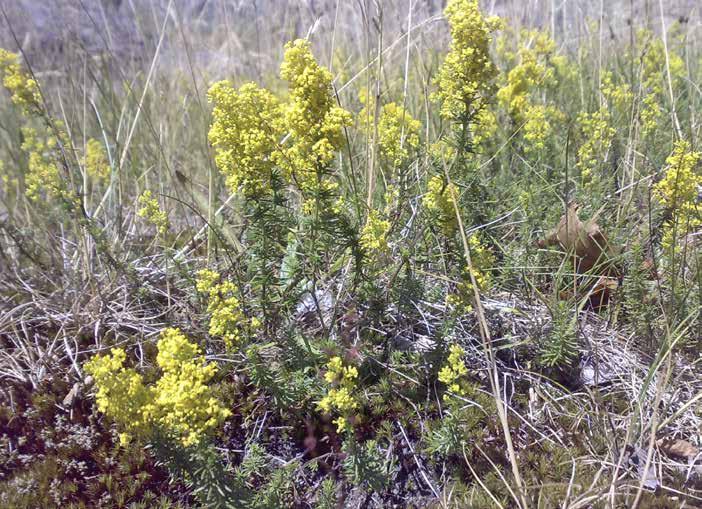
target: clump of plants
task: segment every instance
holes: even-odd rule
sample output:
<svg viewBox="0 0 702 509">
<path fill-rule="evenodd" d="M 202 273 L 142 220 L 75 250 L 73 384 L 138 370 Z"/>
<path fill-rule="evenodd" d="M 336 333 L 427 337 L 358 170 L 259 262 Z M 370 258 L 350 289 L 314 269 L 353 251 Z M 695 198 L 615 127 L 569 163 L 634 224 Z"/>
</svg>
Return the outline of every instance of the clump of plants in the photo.
<svg viewBox="0 0 702 509">
<path fill-rule="evenodd" d="M 450 38 L 446 50 L 427 52 L 421 66 L 410 67 L 412 31 L 408 33 L 405 69 L 388 60 L 379 16 L 376 56 L 348 57 L 356 72 L 330 71 L 313 36 L 286 43 L 277 72 L 259 74 L 258 81 L 221 80 L 192 88 L 148 72 L 141 99 L 109 80 L 81 90 L 83 101 L 68 102 L 16 55 L 0 49 L 0 74 L 8 97 L 0 113 L 9 119 L 0 136 L 0 301 L 9 319 L 0 318 L 0 427 L 0 505 L 132 507 L 511 507 L 664 504 L 662 494 L 644 489 L 662 471 L 682 498 L 699 480 L 659 461 L 666 456 L 695 465 L 696 355 L 700 347 L 702 166 L 695 115 L 701 100 L 692 84 L 702 71 L 675 28 L 664 34 L 631 30 L 628 41 L 585 40 L 570 50 L 559 33 L 520 27 L 506 19 L 484 15 L 477 0 L 448 0 L 444 13 Z M 671 449 L 661 435 L 684 435 L 688 447 Z M 673 381 L 685 388 L 671 395 Z"/>
</svg>

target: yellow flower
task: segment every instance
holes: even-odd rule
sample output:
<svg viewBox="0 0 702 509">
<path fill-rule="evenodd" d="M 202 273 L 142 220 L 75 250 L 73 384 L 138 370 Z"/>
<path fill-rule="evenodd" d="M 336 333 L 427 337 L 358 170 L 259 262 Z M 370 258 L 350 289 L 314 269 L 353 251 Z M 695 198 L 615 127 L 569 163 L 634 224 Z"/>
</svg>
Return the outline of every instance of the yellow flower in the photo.
<svg viewBox="0 0 702 509">
<path fill-rule="evenodd" d="M 445 15 L 449 23 L 452 38 L 448 53 L 438 73 L 436 80 L 438 90 L 434 97 L 441 102 L 441 116 L 447 119 L 463 123 L 472 123 L 494 94 L 494 80 L 498 72 L 490 57 L 489 48 L 492 33 L 502 26 L 498 17 L 484 18 L 480 11 L 477 0 L 449 0 L 445 10 Z"/>
<path fill-rule="evenodd" d="M 581 129 L 584 140 L 578 150 L 578 160 L 577 165 L 581 172 L 581 177 L 584 185 L 589 184 L 593 179 L 597 180 L 598 175 L 597 172 L 605 162 L 616 132 L 612 125 L 611 115 L 606 107 L 602 107 L 593 114 L 582 112 L 577 119 Z"/>
<path fill-rule="evenodd" d="M 389 221 L 382 218 L 379 212 L 375 210 L 371 210 L 368 216 L 366 223 L 362 229 L 359 241 L 362 248 L 368 255 L 377 260 L 382 254 L 386 253 L 389 249 L 387 238 L 391 225 Z"/>
<path fill-rule="evenodd" d="M 454 196 L 458 197 L 458 190 L 454 184 L 445 184 L 444 179 L 438 175 L 433 175 L 428 182 L 428 191 L 424 196 L 422 202 L 432 216 L 437 222 L 447 236 L 452 236 L 455 232 L 458 225 L 455 213 L 454 204 Z"/>
<path fill-rule="evenodd" d="M 107 179 L 110 175 L 111 171 L 107 158 L 107 155 L 102 143 L 97 140 L 91 138 L 87 140 L 86 145 L 85 154 L 82 162 L 85 170 L 89 176 L 98 181 Z"/>
<path fill-rule="evenodd" d="M 216 165 L 225 176 L 229 189 L 235 193 L 240 187 L 246 196 L 253 198 L 270 192 L 278 184 L 279 174 L 275 163 L 281 159 L 278 143 L 284 136 L 283 119 L 283 110 L 278 100 L 268 91 L 252 83 L 245 84 L 237 90 L 233 89 L 229 82 L 221 81 L 213 85 L 208 92 L 208 100 L 214 104 L 213 121 L 209 133 L 209 139 L 216 152 L 215 159 Z M 282 176 L 281 185 L 290 179 L 288 174 Z"/>
<path fill-rule="evenodd" d="M 166 212 L 161 209 L 159 203 L 153 196 L 150 190 L 147 190 L 142 193 L 138 200 L 141 207 L 137 212 L 137 215 L 144 218 L 155 226 L 160 234 L 165 234 L 169 226 L 169 221 Z"/>
<path fill-rule="evenodd" d="M 671 219 L 666 222 L 663 229 L 662 247 L 667 250 L 672 249 L 674 253 L 678 252 L 674 242 L 676 237 L 680 239 L 689 233 L 702 227 L 702 211 L 698 203 L 699 192 L 702 187 L 702 174 L 699 170 L 699 164 L 702 159 L 702 153 L 692 151 L 689 143 L 685 141 L 679 141 L 675 143 L 673 152 L 667 159 L 668 169 L 663 179 L 654 185 L 653 193 L 656 198 L 672 215 Z"/>
<path fill-rule="evenodd" d="M 41 111 L 41 97 L 37 82 L 27 73 L 23 71 L 19 63 L 19 56 L 0 48 L 0 71 L 3 75 L 3 85 L 11 94 L 12 101 L 29 113 L 35 113 Z"/>
<path fill-rule="evenodd" d="M 357 367 L 351 366 L 344 366 L 341 357 L 335 356 L 328 361 L 324 377 L 327 383 L 332 386 L 327 393 L 317 404 L 318 408 L 325 413 L 331 413 L 333 412 L 341 414 L 334 422 L 337 424 L 337 431 L 341 433 L 347 430 L 354 410 L 358 408 L 358 402 L 353 395 L 358 375 Z"/>
<path fill-rule="evenodd" d="M 463 360 L 465 353 L 464 349 L 458 344 L 452 344 L 449 349 L 449 356 L 446 363 L 438 373 L 438 380 L 447 386 L 447 389 L 458 396 L 465 396 L 467 392 L 465 385 L 466 382 L 465 377 L 468 372 L 467 368 Z M 450 400 L 450 396 L 447 392 L 442 398 L 446 401 Z"/>
<path fill-rule="evenodd" d="M 674 150 L 667 159 L 668 169 L 663 179 L 654 185 L 654 194 L 664 207 L 676 211 L 694 208 L 702 181 L 702 177 L 697 169 L 702 156 L 701 152 L 693 152 L 688 141 L 677 141 L 674 146 Z"/>
<path fill-rule="evenodd" d="M 674 90 L 678 82 L 685 76 L 685 64 L 683 60 L 671 45 L 666 46 L 663 40 L 648 30 L 642 28 L 637 35 L 642 42 L 644 47 L 642 54 L 641 79 L 641 89 L 644 94 L 640 114 L 643 135 L 647 136 L 655 132 L 660 122 L 663 111 L 661 104 L 667 97 L 668 68 L 670 72 L 670 76 Z"/>
<path fill-rule="evenodd" d="M 28 127 L 22 127 L 22 133 L 24 140 L 21 147 L 28 157 L 28 170 L 25 178 L 26 194 L 32 201 L 40 201 L 42 190 L 50 197 L 70 200 L 70 195 L 65 181 L 59 171 L 59 163 L 56 152 L 58 141 L 56 137 L 48 132 L 41 133 L 34 128 Z M 62 127 L 57 125 L 58 130 Z"/>
<path fill-rule="evenodd" d="M 634 97 L 634 95 L 628 83 L 623 82 L 618 85 L 614 83 L 614 77 L 611 71 L 603 71 L 602 76 L 602 82 L 600 90 L 609 105 L 612 109 L 620 114 L 627 115 Z"/>
<path fill-rule="evenodd" d="M 381 107 L 377 123 L 377 143 L 381 160 L 384 166 L 392 168 L 399 167 L 406 163 L 419 145 L 419 131 L 421 126 L 420 122 L 412 117 L 403 107 L 391 102 Z M 361 128 L 371 136 L 375 136 L 374 114 L 376 106 L 372 103 L 365 106 L 359 115 Z"/>
<path fill-rule="evenodd" d="M 343 143 L 343 127 L 351 125 L 351 114 L 338 106 L 332 92 L 332 77 L 329 71 L 319 66 L 311 52 L 309 41 L 300 39 L 286 44 L 284 59 L 281 68 L 281 78 L 287 81 L 289 88 L 289 101 L 284 107 L 284 117 L 285 125 L 290 134 L 289 143 L 275 157 L 279 166 L 295 176 L 295 180 L 304 194 L 316 194 L 322 191 L 319 185 L 325 185 L 328 178 L 327 170 Z"/>
<path fill-rule="evenodd" d="M 491 285 L 491 280 L 489 270 L 494 266 L 495 258 L 493 254 L 486 246 L 482 244 L 478 235 L 474 234 L 468 239 L 471 256 L 471 260 L 473 267 L 471 271 L 466 265 L 461 271 L 460 280 L 456 285 L 455 292 L 447 296 L 446 301 L 447 305 L 454 308 L 459 312 L 466 313 L 472 310 L 472 302 L 474 298 L 474 291 L 472 282 L 474 278 L 479 290 L 486 290 Z M 473 277 L 471 280 L 471 273 Z"/>
<path fill-rule="evenodd" d="M 158 409 L 156 423 L 179 437 L 184 446 L 196 445 L 208 431 L 216 427 L 232 413 L 213 396 L 211 388 L 207 384 L 216 373 L 217 367 L 213 364 L 206 364 L 198 346 L 190 341 L 177 329 L 165 329 L 158 344 L 157 362 L 163 373 L 154 388 L 154 405 Z"/>
<path fill-rule="evenodd" d="M 133 435 L 148 438 L 158 428 L 187 446 L 194 445 L 232 413 L 216 399 L 207 384 L 218 370 L 214 364 L 207 364 L 198 346 L 190 341 L 177 329 L 164 329 L 159 340 L 157 362 L 163 373 L 154 386 L 145 386 L 142 376 L 133 369 L 124 367 L 126 355 L 123 349 L 114 348 L 110 355 L 93 357 L 85 366 L 85 370 L 94 377 L 97 389 L 96 400 L 98 409 L 114 421 L 124 431 L 119 434 L 121 444 L 127 443 Z"/>
<path fill-rule="evenodd" d="M 489 105 L 477 112 L 473 127 L 473 146 L 478 147 L 494 137 L 497 131 L 498 123 L 496 116 L 493 110 Z"/>
<path fill-rule="evenodd" d="M 559 78 L 567 78 L 569 66 L 567 59 L 556 54 L 556 43 L 544 32 L 536 30 L 522 30 L 518 37 L 519 47 L 511 60 L 514 64 L 507 74 L 506 81 L 498 91 L 496 96 L 500 105 L 505 109 L 516 124 L 522 125 L 522 135 L 526 143 L 524 148 L 526 153 L 537 153 L 545 148 L 546 142 L 552 137 L 553 129 L 552 122 L 563 118 L 561 113 L 554 105 L 544 104 L 537 93 L 545 89 L 554 89 L 559 82 Z"/>
<path fill-rule="evenodd" d="M 198 272 L 198 278 L 196 282 L 196 287 L 199 292 L 208 295 L 208 310 L 210 314 L 209 333 L 212 337 L 222 338 L 227 349 L 231 349 L 240 342 L 243 331 L 257 328 L 261 324 L 255 318 L 248 322 L 248 328 L 246 318 L 241 308 L 240 302 L 236 295 L 237 289 L 235 285 L 229 281 L 220 281 L 220 273 L 205 269 Z"/>
<path fill-rule="evenodd" d="M 97 388 L 96 401 L 98 409 L 123 427 L 127 428 L 129 432 L 119 436 L 121 441 L 128 441 L 129 434 L 144 435 L 149 433 L 153 417 L 153 394 L 144 384 L 141 375 L 131 368 L 125 368 L 126 352 L 120 348 L 114 348 L 109 355 L 95 356 L 85 364 L 85 371 L 93 377 Z"/>
</svg>

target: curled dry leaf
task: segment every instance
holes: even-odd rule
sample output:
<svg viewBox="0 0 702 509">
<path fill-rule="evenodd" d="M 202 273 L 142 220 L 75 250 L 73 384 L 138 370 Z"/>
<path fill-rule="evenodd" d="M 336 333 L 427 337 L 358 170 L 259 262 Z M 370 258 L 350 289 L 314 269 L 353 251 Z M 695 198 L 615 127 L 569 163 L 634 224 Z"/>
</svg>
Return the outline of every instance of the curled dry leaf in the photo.
<svg viewBox="0 0 702 509">
<path fill-rule="evenodd" d="M 590 291 L 589 294 L 588 300 L 593 309 L 599 309 L 607 306 L 610 300 L 619 287 L 619 281 L 616 277 L 600 276 L 595 284 Z"/>
<path fill-rule="evenodd" d="M 700 449 L 687 441 L 682 439 L 663 438 L 656 441 L 656 443 L 660 450 L 670 457 L 679 459 L 694 460 L 700 453 Z"/>
<path fill-rule="evenodd" d="M 64 398 L 62 402 L 62 406 L 69 408 L 73 406 L 73 404 L 80 393 L 81 385 L 80 383 L 76 382 L 68 393 Z"/>
<path fill-rule="evenodd" d="M 577 274 L 584 274 L 592 271 L 602 275 L 612 275 L 616 272 L 609 261 L 614 253 L 607 238 L 596 222 L 594 217 L 584 222 L 580 220 L 578 213 L 579 205 L 575 202 L 570 202 L 567 211 L 561 218 L 555 229 L 549 232 L 545 239 L 538 243 L 540 247 L 558 245 L 567 253 L 574 255 Z"/>
</svg>

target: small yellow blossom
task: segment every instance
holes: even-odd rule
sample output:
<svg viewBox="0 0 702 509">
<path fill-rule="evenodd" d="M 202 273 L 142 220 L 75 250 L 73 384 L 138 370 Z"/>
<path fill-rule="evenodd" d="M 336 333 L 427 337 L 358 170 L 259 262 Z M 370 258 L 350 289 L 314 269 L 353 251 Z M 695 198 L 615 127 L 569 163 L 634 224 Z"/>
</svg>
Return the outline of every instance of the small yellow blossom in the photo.
<svg viewBox="0 0 702 509">
<path fill-rule="evenodd" d="M 285 134 L 283 128 L 283 110 L 278 100 L 268 91 L 252 83 L 245 84 L 236 91 L 226 80 L 213 84 L 208 93 L 208 100 L 214 104 L 213 121 L 209 133 L 209 139 L 216 151 L 215 160 L 217 166 L 225 176 L 228 187 L 235 193 L 240 187 L 248 198 L 255 198 L 272 191 L 274 186 L 282 185 L 289 180 L 289 175 L 279 176 L 276 164 L 281 158 L 278 144 Z"/>
<path fill-rule="evenodd" d="M 458 344 L 452 344 L 449 349 L 449 356 L 446 363 L 438 373 L 438 380 L 446 385 L 447 389 L 455 395 L 464 396 L 468 393 L 465 386 L 466 381 L 465 378 L 468 372 L 467 368 L 463 360 L 465 353 L 464 349 Z M 447 393 L 442 397 L 446 401 L 450 400 L 451 395 Z"/>
<path fill-rule="evenodd" d="M 310 48 L 310 42 L 300 39 L 287 44 L 281 70 L 281 76 L 289 85 L 289 102 L 284 105 L 284 121 L 291 138 L 281 152 L 275 155 L 277 164 L 293 176 L 304 195 L 318 195 L 324 192 L 319 185 L 325 185 L 330 177 L 328 170 L 344 140 L 343 127 L 351 125 L 351 114 L 337 105 L 332 92 L 332 74 L 316 62 Z"/>
<path fill-rule="evenodd" d="M 583 141 L 578 150 L 578 160 L 577 165 L 580 170 L 583 184 L 588 185 L 593 179 L 597 181 L 599 176 L 597 172 L 605 163 L 616 132 L 612 125 L 611 116 L 607 108 L 603 107 L 591 114 L 584 112 L 578 116 L 578 122 L 582 131 Z"/>
<path fill-rule="evenodd" d="M 85 372 L 93 376 L 97 388 L 96 401 L 98 409 L 130 432 L 121 434 L 120 439 L 127 441 L 130 434 L 141 436 L 150 433 L 154 417 L 153 394 L 144 384 L 142 376 L 133 369 L 124 367 L 126 352 L 120 348 L 114 348 L 109 355 L 95 356 L 86 363 Z"/>
<path fill-rule="evenodd" d="M 0 71 L 3 75 L 3 85 L 11 94 L 12 101 L 17 105 L 23 108 L 26 112 L 35 113 L 41 111 L 41 97 L 38 84 L 30 75 L 21 68 L 18 55 L 8 52 L 0 47 Z"/>
<path fill-rule="evenodd" d="M 163 331 L 159 340 L 157 362 L 163 373 L 154 388 L 154 405 L 158 409 L 157 420 L 159 425 L 177 435 L 185 446 L 196 445 L 208 431 L 216 427 L 231 414 L 214 396 L 211 389 L 207 384 L 218 370 L 215 364 L 206 364 L 198 346 L 190 341 L 177 329 L 170 328 Z"/>
<path fill-rule="evenodd" d="M 93 357 L 85 366 L 85 370 L 94 377 L 97 388 L 96 401 L 99 410 L 104 413 L 125 431 L 120 433 L 120 443 L 127 443 L 132 436 L 149 438 L 157 428 L 178 440 L 186 447 L 197 444 L 205 435 L 218 426 L 231 414 L 214 396 L 211 389 L 207 384 L 216 373 L 216 365 L 206 363 L 198 346 L 190 341 L 177 329 L 164 329 L 158 343 L 157 363 L 161 370 L 161 376 L 153 386 L 145 385 L 142 376 L 133 369 L 124 367 L 126 355 L 123 349 L 114 348 L 109 355 Z"/>
<path fill-rule="evenodd" d="M 489 50 L 492 33 L 501 27 L 501 21 L 495 17 L 485 18 L 480 11 L 477 0 L 449 0 L 445 10 L 445 15 L 449 23 L 452 38 L 448 53 L 438 73 L 436 80 L 438 90 L 434 97 L 441 102 L 441 116 L 447 119 L 463 123 L 472 123 L 494 94 L 494 81 L 498 72 L 490 57 Z"/>
<path fill-rule="evenodd" d="M 544 149 L 548 137 L 552 130 L 547 114 L 548 110 L 544 105 L 530 105 L 523 128 L 523 136 L 527 143 L 525 147 L 525 152 L 537 152 Z"/>
<path fill-rule="evenodd" d="M 661 105 L 667 98 L 668 69 L 670 73 L 670 77 L 674 90 L 679 81 L 683 79 L 685 74 L 685 64 L 683 60 L 671 45 L 667 47 L 662 39 L 649 30 L 643 29 L 638 32 L 637 37 L 643 44 L 641 78 L 641 91 L 643 95 L 642 106 L 640 110 L 640 115 L 643 135 L 648 136 L 655 132 L 661 122 L 663 111 Z"/>
<path fill-rule="evenodd" d="M 169 221 L 166 212 L 161 209 L 159 203 L 153 196 L 150 190 L 145 190 L 139 198 L 139 203 L 141 207 L 137 212 L 138 216 L 143 217 L 155 226 L 160 234 L 164 234 L 167 232 L 169 225 Z"/>
<path fill-rule="evenodd" d="M 664 224 L 662 243 L 665 250 L 674 249 L 675 238 L 681 239 L 689 232 L 695 231 L 702 227 L 702 208 L 698 202 L 698 198 L 702 184 L 702 173 L 699 169 L 702 153 L 692 151 L 689 143 L 685 141 L 677 141 L 672 153 L 667 159 L 668 169 L 663 179 L 655 184 L 653 192 L 658 201 L 669 211 L 672 217 Z"/>
<path fill-rule="evenodd" d="M 373 116 L 376 106 L 371 102 L 359 114 L 361 128 L 370 135 L 374 136 L 377 127 L 377 143 L 381 160 L 384 166 L 392 168 L 399 167 L 409 160 L 410 156 L 419 147 L 419 131 L 421 126 L 420 122 L 412 117 L 406 109 L 393 102 L 383 105 L 380 111 L 376 128 Z"/>
<path fill-rule="evenodd" d="M 111 171 L 109 163 L 107 159 L 107 154 L 102 143 L 95 139 L 89 138 L 86 143 L 85 154 L 82 162 L 85 170 L 90 177 L 97 181 L 101 181 L 109 178 Z"/>
<path fill-rule="evenodd" d="M 455 213 L 454 204 L 454 196 L 458 197 L 458 190 L 454 184 L 446 184 L 441 176 L 435 175 L 430 178 L 428 185 L 428 190 L 423 199 L 423 203 L 429 212 L 437 222 L 447 236 L 452 236 L 455 232 L 458 225 Z"/>
<path fill-rule="evenodd" d="M 327 393 L 317 404 L 319 409 L 325 413 L 338 413 L 341 415 L 334 421 L 337 425 L 337 431 L 341 433 L 349 429 L 350 419 L 353 413 L 358 407 L 358 402 L 353 393 L 358 375 L 357 367 L 351 366 L 344 366 L 342 360 L 339 356 L 335 356 L 328 361 L 324 377 L 326 382 L 332 386 Z"/>
<path fill-rule="evenodd" d="M 611 71 L 603 71 L 602 76 L 602 82 L 600 90 L 607 103 L 611 109 L 617 112 L 621 115 L 628 115 L 634 95 L 628 83 L 623 82 L 619 84 L 615 84 L 613 75 Z"/>
<path fill-rule="evenodd" d="M 488 247 L 483 244 L 477 234 L 470 236 L 468 240 L 471 257 L 471 261 L 473 266 L 472 271 L 466 266 L 463 267 L 460 280 L 456 285 L 455 291 L 447 296 L 446 301 L 447 305 L 453 307 L 460 313 L 466 313 L 472 310 L 472 302 L 474 298 L 473 279 L 474 279 L 479 290 L 485 290 L 489 288 L 491 280 L 489 271 L 493 268 L 495 261 L 495 257 Z M 473 280 L 471 277 L 472 272 Z"/>
<path fill-rule="evenodd" d="M 677 141 L 672 152 L 667 159 L 668 169 L 663 179 L 654 185 L 654 194 L 663 206 L 672 210 L 690 209 L 694 208 L 702 181 L 702 177 L 698 169 L 699 163 L 702 158 L 702 153 L 692 151 L 689 143 L 685 141 Z"/>
<path fill-rule="evenodd" d="M 536 30 L 522 30 L 518 39 L 520 46 L 510 61 L 514 64 L 507 74 L 505 82 L 498 91 L 496 96 L 500 105 L 506 110 L 515 123 L 522 126 L 522 136 L 526 142 L 524 147 L 527 154 L 539 152 L 545 148 L 547 142 L 553 135 L 553 122 L 563 120 L 563 115 L 553 104 L 543 104 L 540 91 L 554 89 L 561 79 L 567 79 L 569 64 L 566 58 L 556 54 L 556 43 L 544 32 Z"/>
<path fill-rule="evenodd" d="M 371 210 L 368 216 L 366 223 L 361 232 L 359 242 L 363 250 L 373 258 L 376 259 L 386 253 L 389 249 L 387 238 L 391 225 L 389 221 L 382 218 L 379 212 L 375 210 Z"/>
<path fill-rule="evenodd" d="M 249 329 L 254 329 L 261 324 L 257 319 L 251 319 L 247 328 L 247 320 L 241 308 L 240 300 L 236 297 L 237 287 L 230 281 L 220 281 L 221 277 L 219 273 L 208 269 L 198 271 L 198 277 L 196 283 L 197 290 L 201 293 L 208 295 L 208 313 L 210 314 L 209 333 L 212 337 L 217 337 L 223 340 L 227 349 L 231 349 L 240 342 L 243 332 Z"/>
<path fill-rule="evenodd" d="M 59 164 L 56 158 L 57 139 L 52 135 L 47 133 L 41 134 L 37 129 L 29 127 L 22 128 L 23 143 L 21 148 L 28 155 L 28 170 L 25 178 L 26 194 L 32 201 L 39 201 L 43 190 L 50 196 L 56 198 L 68 197 L 68 192 L 66 184 L 59 171 Z"/>
<path fill-rule="evenodd" d="M 486 106 L 477 113 L 473 126 L 472 141 L 474 147 L 479 147 L 495 137 L 498 126 L 498 121 L 492 106 Z"/>
</svg>

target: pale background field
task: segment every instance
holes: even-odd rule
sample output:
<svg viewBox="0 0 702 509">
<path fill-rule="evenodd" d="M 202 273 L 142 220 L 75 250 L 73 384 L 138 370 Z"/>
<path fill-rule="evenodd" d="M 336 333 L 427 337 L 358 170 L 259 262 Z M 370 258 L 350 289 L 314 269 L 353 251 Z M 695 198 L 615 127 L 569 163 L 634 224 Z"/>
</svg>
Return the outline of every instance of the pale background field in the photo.
<svg viewBox="0 0 702 509">
<path fill-rule="evenodd" d="M 243 75 L 253 78 L 276 70 L 286 41 L 312 33 L 312 40 L 327 57 L 332 47 L 344 47 L 345 51 L 364 55 L 368 42 L 369 26 L 381 11 L 385 45 L 391 44 L 406 33 L 411 16 L 415 49 L 445 44 L 446 27 L 439 18 L 445 2 L 440 0 L 265 0 L 173 0 L 169 16 L 171 23 L 164 37 L 160 68 L 187 66 L 187 61 L 198 70 L 214 75 Z M 150 60 L 169 4 L 169 0 L 3 0 L 2 22 L 0 26 L 0 45 L 16 50 L 18 41 L 31 63 L 45 70 L 59 65 L 56 55 L 71 59 L 79 59 L 86 54 L 92 57 L 107 53 L 121 62 Z M 683 20 L 690 36 L 698 39 L 701 29 L 700 12 L 702 7 L 697 0 L 486 0 L 481 2 L 485 11 L 505 17 L 513 24 L 549 28 L 559 43 L 571 47 L 588 34 L 588 20 L 603 19 L 604 38 L 627 38 L 631 19 L 636 26 L 647 25 L 657 31 L 661 28 L 661 10 L 666 25 Z"/>
</svg>

